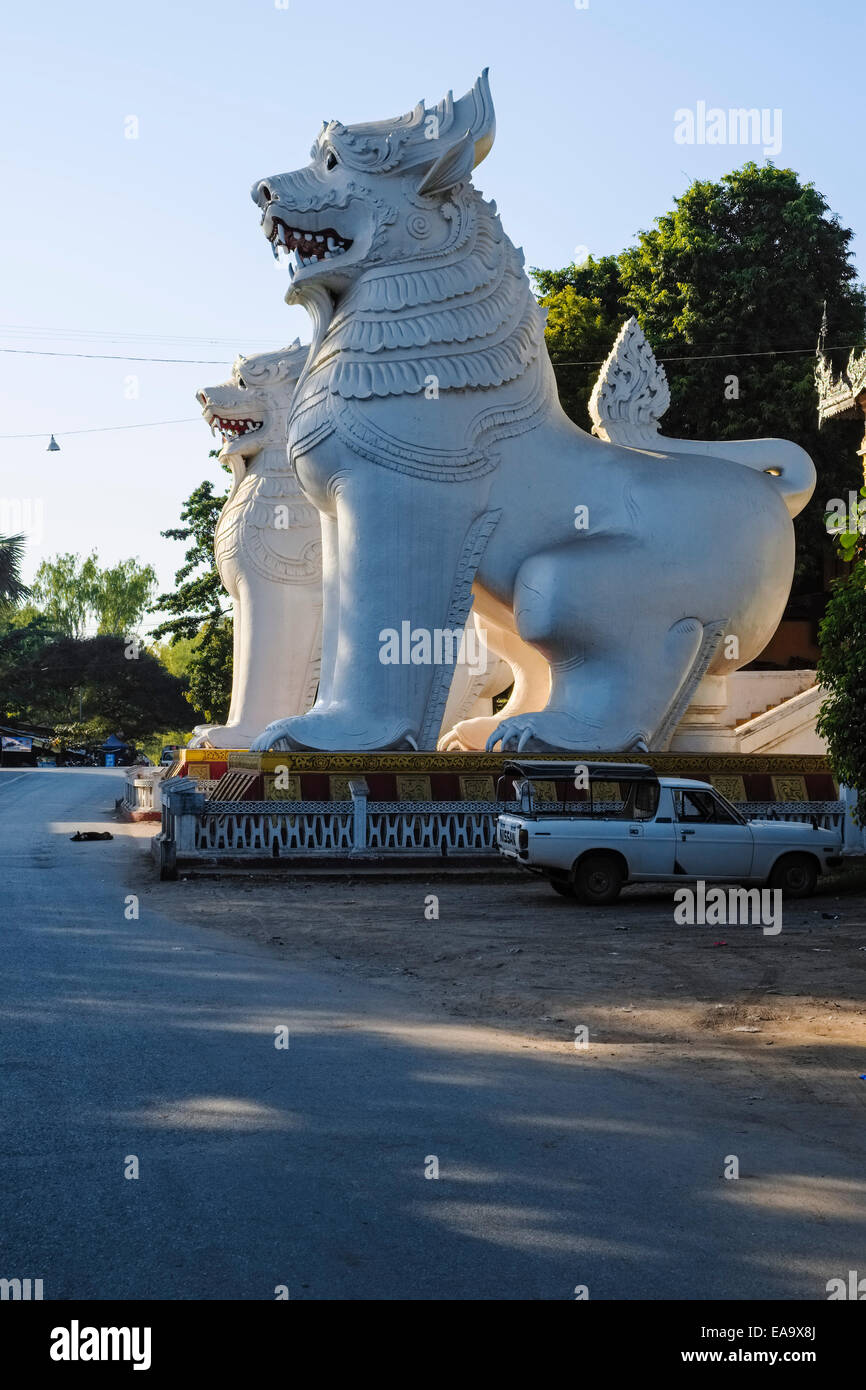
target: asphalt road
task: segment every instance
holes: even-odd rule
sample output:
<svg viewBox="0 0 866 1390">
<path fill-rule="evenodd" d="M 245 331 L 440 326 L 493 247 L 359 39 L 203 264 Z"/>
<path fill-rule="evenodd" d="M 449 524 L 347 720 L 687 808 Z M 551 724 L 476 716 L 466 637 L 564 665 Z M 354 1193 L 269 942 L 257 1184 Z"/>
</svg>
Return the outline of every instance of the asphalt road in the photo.
<svg viewBox="0 0 866 1390">
<path fill-rule="evenodd" d="M 250 942 L 172 921 L 142 905 L 136 920 L 127 901 L 146 844 L 141 834 L 108 818 L 121 775 L 107 770 L 0 772 L 0 1076 L 0 1277 L 43 1278 L 45 1299 L 267 1299 L 285 1284 L 292 1299 L 574 1299 L 575 1286 L 587 1285 L 590 1299 L 825 1298 L 825 1280 L 866 1268 L 863 1121 L 847 1142 L 826 1141 L 820 1104 L 802 1104 L 797 1114 L 741 1104 L 694 1068 L 594 1066 L 592 1050 L 553 1052 L 519 1038 L 427 1017 L 399 993 L 349 976 L 302 970 Z M 113 829 L 113 842 L 71 843 L 75 827 Z M 741 1180 L 723 1178 L 726 1155 L 739 1155 Z M 275 1028 L 289 1028 L 289 1048 L 275 1048 Z M 438 1159 L 439 1179 L 424 1178 L 432 1155 Z"/>
</svg>

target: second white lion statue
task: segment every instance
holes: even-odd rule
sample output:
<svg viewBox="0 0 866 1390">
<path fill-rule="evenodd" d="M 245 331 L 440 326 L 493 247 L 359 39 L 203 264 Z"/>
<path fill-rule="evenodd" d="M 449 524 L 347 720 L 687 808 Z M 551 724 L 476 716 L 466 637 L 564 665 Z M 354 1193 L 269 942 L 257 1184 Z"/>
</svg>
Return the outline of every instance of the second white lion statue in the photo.
<svg viewBox="0 0 866 1390">
<path fill-rule="evenodd" d="M 321 567 L 321 529 L 317 509 L 305 499 L 287 460 L 285 443 L 289 405 L 308 352 L 297 342 L 282 350 L 236 359 L 231 380 L 197 393 L 206 421 L 222 434 L 224 442 L 218 458 L 232 467 L 232 485 L 215 530 L 215 553 L 221 580 L 233 601 L 233 680 L 230 710 L 225 725 L 197 725 L 189 746 L 245 749 L 268 722 L 288 711 L 301 715 L 314 700 L 319 677 L 322 612 Z"/>
</svg>

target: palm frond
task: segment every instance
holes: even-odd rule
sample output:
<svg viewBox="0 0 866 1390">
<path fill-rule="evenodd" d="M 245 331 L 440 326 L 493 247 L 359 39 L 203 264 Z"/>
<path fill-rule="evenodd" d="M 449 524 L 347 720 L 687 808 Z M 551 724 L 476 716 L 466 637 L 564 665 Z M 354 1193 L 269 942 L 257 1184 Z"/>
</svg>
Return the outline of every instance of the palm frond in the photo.
<svg viewBox="0 0 866 1390">
<path fill-rule="evenodd" d="M 0 609 L 14 607 L 29 597 L 30 591 L 21 581 L 21 567 L 24 551 L 24 537 L 20 535 L 5 537 L 0 535 Z"/>
</svg>

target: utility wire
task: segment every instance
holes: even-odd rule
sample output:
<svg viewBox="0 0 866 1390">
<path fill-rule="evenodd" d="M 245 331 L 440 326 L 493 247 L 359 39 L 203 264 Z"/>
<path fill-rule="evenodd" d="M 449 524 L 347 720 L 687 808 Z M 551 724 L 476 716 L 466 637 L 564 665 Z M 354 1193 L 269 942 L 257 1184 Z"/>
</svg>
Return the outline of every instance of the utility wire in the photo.
<svg viewBox="0 0 866 1390">
<path fill-rule="evenodd" d="M 101 354 L 51 351 L 2 347 L 0 352 L 8 354 L 79 358 L 98 360 L 110 360 L 199 365 L 225 365 L 227 359 L 182 359 L 136 356 L 124 354 Z M 783 355 L 814 354 L 816 350 L 814 346 L 795 349 L 775 349 L 749 352 L 743 351 L 731 351 L 722 353 L 692 354 L 679 356 L 655 357 L 660 362 L 699 361 L 737 357 L 742 358 Z M 595 366 L 603 363 L 607 358 L 584 361 L 562 361 L 553 363 L 554 367 L 567 366 Z M 825 348 L 826 352 L 849 350 L 857 344 L 846 344 Z"/>
<path fill-rule="evenodd" d="M 61 438 L 73 435 L 101 432 L 106 432 L 173 425 L 201 421 L 202 416 L 175 420 L 152 422 L 104 427 L 96 427 L 63 431 L 54 431 L 54 437 L 59 434 Z M 44 439 L 45 435 L 51 433 L 47 429 L 35 433 L 15 435 L 0 435 L 0 439 L 28 439 L 37 438 Z"/>
<path fill-rule="evenodd" d="M 734 351 L 722 353 L 696 354 L 662 357 L 656 356 L 656 361 L 661 362 L 697 361 L 723 359 L 735 357 L 740 358 L 784 355 L 815 354 L 817 349 L 813 346 L 809 348 L 791 349 L 775 349 L 750 352 Z M 592 361 L 562 361 L 553 363 L 554 368 L 562 366 L 599 366 L 608 359 L 600 359 Z M 848 350 L 859 345 L 847 344 L 824 348 L 825 352 Z"/>
<path fill-rule="evenodd" d="M 246 335 L 235 334 L 230 337 L 127 332 L 120 330 L 63 329 L 40 326 L 30 326 L 7 324 L 0 324 L 0 336 L 20 336 L 58 340 L 83 340 L 116 342 L 120 344 L 134 342 L 149 343 L 179 343 L 216 345 L 225 344 L 233 345 L 241 338 L 245 336 L 252 340 L 259 337 L 258 332 Z"/>
<path fill-rule="evenodd" d="M 135 356 L 124 354 L 101 354 L 36 350 L 2 347 L 0 352 L 8 354 L 90 359 L 147 362 L 157 362 L 177 364 L 214 365 L 224 366 L 229 358 L 213 359 L 178 359 Z"/>
<path fill-rule="evenodd" d="M 58 357 L 95 358 L 102 360 L 113 360 L 179 363 L 202 365 L 225 365 L 225 359 L 213 360 L 130 357 L 123 355 L 65 353 L 10 348 L 0 348 L 0 352 Z M 795 349 L 777 349 L 752 352 L 731 352 L 710 354 L 657 357 L 658 362 L 686 362 L 785 355 L 814 354 L 814 347 Z M 65 436 L 88 433 L 106 432 L 189 423 L 201 417 L 189 417 L 180 420 L 162 421 L 104 427 L 96 427 L 66 431 L 54 431 L 55 435 Z M 601 365 L 606 359 L 553 362 L 554 371 L 562 367 L 588 367 Z M 35 433 L 15 435 L 0 435 L 0 439 L 18 439 L 43 438 L 48 431 L 44 430 Z M 825 352 L 848 350 L 857 345 L 848 344 L 825 348 Z"/>
</svg>

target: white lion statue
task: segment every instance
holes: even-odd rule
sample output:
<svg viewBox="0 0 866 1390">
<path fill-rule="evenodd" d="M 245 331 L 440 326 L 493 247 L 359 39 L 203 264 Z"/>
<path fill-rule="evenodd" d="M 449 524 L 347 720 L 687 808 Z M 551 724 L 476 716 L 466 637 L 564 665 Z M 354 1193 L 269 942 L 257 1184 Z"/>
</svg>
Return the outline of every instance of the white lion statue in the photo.
<svg viewBox="0 0 866 1390">
<path fill-rule="evenodd" d="M 544 319 L 516 250 L 471 178 L 495 139 L 493 108 L 486 71 L 467 95 L 372 125 L 323 124 L 305 169 L 262 179 L 253 190 L 267 238 L 291 256 L 288 302 L 306 307 L 314 325 L 310 355 L 292 400 L 287 438 L 292 470 L 322 518 L 324 607 L 321 681 L 316 702 L 305 714 L 290 705 L 252 743 L 257 749 L 380 750 L 435 747 L 453 671 L 437 635 L 462 630 L 469 614 L 531 648 L 550 667 L 549 687 L 534 708 L 525 705 L 497 721 L 486 741 L 505 750 L 624 750 L 663 747 L 702 675 L 734 670 L 759 654 L 780 621 L 794 571 L 793 517 L 810 497 L 816 475 L 805 451 L 785 441 L 760 441 L 760 467 L 748 445 L 723 445 L 628 447 L 586 434 L 569 420 L 560 405 L 543 334 Z M 383 636 L 408 623 L 418 637 L 405 661 L 383 662 Z"/>
<path fill-rule="evenodd" d="M 215 551 L 220 577 L 233 602 L 233 678 L 231 703 L 226 725 L 198 725 L 189 744 L 194 747 L 246 748 L 263 727 L 279 715 L 304 713 L 314 700 L 319 677 L 322 613 L 321 562 L 321 530 L 318 510 L 304 497 L 286 456 L 286 429 L 290 401 L 307 356 L 307 349 L 296 342 L 283 350 L 236 359 L 230 381 L 197 392 L 205 419 L 225 440 L 218 456 L 232 467 L 232 485 L 215 530 Z"/>
</svg>

